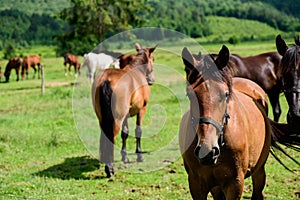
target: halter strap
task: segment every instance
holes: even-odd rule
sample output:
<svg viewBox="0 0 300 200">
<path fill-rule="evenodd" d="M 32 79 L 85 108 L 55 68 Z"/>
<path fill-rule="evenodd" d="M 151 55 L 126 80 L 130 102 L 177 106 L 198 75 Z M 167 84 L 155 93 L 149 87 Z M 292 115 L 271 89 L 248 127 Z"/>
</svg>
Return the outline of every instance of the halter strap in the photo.
<svg viewBox="0 0 300 200">
<path fill-rule="evenodd" d="M 285 89 L 284 92 L 291 93 L 289 92 L 296 93 L 300 93 L 300 88 L 292 87 L 293 88 Z"/>
<path fill-rule="evenodd" d="M 229 93 L 226 93 L 226 105 L 224 114 L 222 120 L 222 124 L 219 124 L 218 122 L 211 118 L 203 117 L 196 118 L 192 116 L 191 118 L 192 122 L 193 125 L 205 123 L 205 124 L 209 124 L 213 125 L 216 129 L 219 139 L 218 141 L 220 146 L 224 146 L 225 142 L 224 141 L 224 129 L 225 125 L 227 125 L 230 118 L 229 114 L 228 113 L 228 109 Z"/>
</svg>

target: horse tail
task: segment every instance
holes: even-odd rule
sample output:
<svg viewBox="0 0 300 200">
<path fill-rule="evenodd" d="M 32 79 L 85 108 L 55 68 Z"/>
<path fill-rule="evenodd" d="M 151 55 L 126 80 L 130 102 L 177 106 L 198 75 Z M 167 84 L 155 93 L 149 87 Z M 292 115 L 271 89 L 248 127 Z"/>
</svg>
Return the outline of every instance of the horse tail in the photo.
<svg viewBox="0 0 300 200">
<path fill-rule="evenodd" d="M 114 135 L 113 131 L 114 119 L 112 111 L 112 103 L 111 105 L 112 96 L 113 92 L 109 81 L 106 80 L 101 83 L 99 90 L 100 98 L 100 103 L 101 121 L 100 123 L 102 131 L 101 130 L 100 147 L 100 161 L 104 162 L 105 163 L 111 163 L 113 160 L 113 153 Z"/>
<path fill-rule="evenodd" d="M 270 119 L 269 120 L 272 130 L 271 147 L 270 152 L 279 163 L 286 169 L 290 171 L 292 171 L 290 168 L 285 165 L 282 161 L 276 154 L 277 151 L 281 152 L 295 163 L 300 166 L 300 162 L 298 161 L 289 154 L 282 146 L 284 146 L 288 148 L 297 152 L 300 152 L 300 135 L 296 133 L 298 131 L 293 130 L 288 124 L 284 124 L 278 123 Z"/>
</svg>

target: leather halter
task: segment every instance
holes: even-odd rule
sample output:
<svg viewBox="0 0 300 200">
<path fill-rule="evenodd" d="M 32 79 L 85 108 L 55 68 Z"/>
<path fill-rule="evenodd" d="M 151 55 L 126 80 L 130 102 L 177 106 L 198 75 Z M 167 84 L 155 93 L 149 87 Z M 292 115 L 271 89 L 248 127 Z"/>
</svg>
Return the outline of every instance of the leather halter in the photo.
<svg viewBox="0 0 300 200">
<path fill-rule="evenodd" d="M 191 119 L 194 126 L 197 124 L 209 124 L 213 125 L 216 129 L 218 136 L 218 142 L 220 146 L 224 146 L 225 142 L 224 141 L 224 129 L 225 125 L 227 125 L 230 118 L 229 114 L 228 113 L 228 108 L 229 94 L 227 91 L 226 96 L 226 105 L 224 114 L 222 118 L 222 124 L 219 124 L 218 122 L 211 118 L 203 117 L 196 118 L 192 116 Z"/>
</svg>

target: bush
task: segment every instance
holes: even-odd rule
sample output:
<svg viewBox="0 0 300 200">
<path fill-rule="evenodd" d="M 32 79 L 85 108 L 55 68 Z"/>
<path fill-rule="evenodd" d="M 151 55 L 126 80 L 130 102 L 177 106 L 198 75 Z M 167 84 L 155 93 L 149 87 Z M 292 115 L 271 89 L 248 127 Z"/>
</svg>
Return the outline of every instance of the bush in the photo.
<svg viewBox="0 0 300 200">
<path fill-rule="evenodd" d="M 11 59 L 9 58 L 14 57 L 16 52 L 15 53 L 15 49 L 13 45 L 12 44 L 8 44 L 4 49 L 4 54 L 3 58 L 6 59 Z"/>
<path fill-rule="evenodd" d="M 236 36 L 231 36 L 228 40 L 229 43 L 231 44 L 235 44 L 239 43 L 239 38 Z"/>
</svg>

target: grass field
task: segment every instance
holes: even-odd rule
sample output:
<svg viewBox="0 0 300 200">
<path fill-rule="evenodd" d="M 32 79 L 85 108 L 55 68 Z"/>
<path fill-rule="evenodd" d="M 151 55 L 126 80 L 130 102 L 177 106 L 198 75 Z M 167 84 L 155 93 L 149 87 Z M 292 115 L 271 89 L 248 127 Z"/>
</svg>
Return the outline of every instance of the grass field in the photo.
<svg viewBox="0 0 300 200">
<path fill-rule="evenodd" d="M 77 83 L 74 77 L 64 75 L 62 58 L 55 58 L 53 52 L 46 47 L 33 48 L 29 51 L 36 54 L 41 52 L 45 70 L 45 79 L 46 83 L 45 94 L 41 96 L 40 80 L 26 80 L 17 82 L 13 72 L 9 83 L 0 83 L 0 199 L 112 199 L 116 200 L 135 199 L 191 199 L 188 187 L 187 176 L 178 150 L 177 137 L 180 119 L 188 104 L 188 100 L 185 95 L 185 88 L 183 64 L 178 54 L 184 46 L 163 47 L 161 44 L 155 52 L 155 71 L 157 83 L 151 86 L 151 96 L 149 108 L 145 120 L 144 136 L 142 140 L 143 151 L 149 152 L 145 155 L 145 163 L 140 165 L 133 163 L 126 167 L 116 158 L 116 175 L 110 179 L 106 178 L 103 170 L 104 166 L 98 162 L 97 158 L 99 135 L 99 129 L 95 116 L 92 111 L 89 96 L 89 89 L 85 82 L 84 71 L 80 78 L 81 82 Z M 267 181 L 264 193 L 265 197 L 270 200 L 287 199 L 298 199 L 300 190 L 299 167 L 284 158 L 285 163 L 295 170 L 295 173 L 288 172 L 270 155 L 266 165 Z M 228 45 L 232 53 L 239 53 L 243 55 L 251 55 L 267 51 L 275 51 L 274 42 L 238 44 L 234 46 Z M 131 136 L 128 140 L 129 157 L 133 161 L 135 157 L 134 153 L 133 120 L 130 125 Z M 244 190 L 243 199 L 251 199 L 251 180 L 247 178 Z M 282 94 L 281 101 L 283 113 L 280 121 L 284 123 L 287 109 L 287 105 Z M 204 46 L 209 52 L 217 52 L 222 44 Z M 118 156 L 121 139 L 119 135 L 117 142 L 116 156 Z M 196 54 L 199 50 L 194 46 L 188 46 Z M 299 154 L 291 152 L 293 156 L 300 160 Z M 7 61 L 1 60 L 0 66 L 5 66 Z"/>
</svg>

